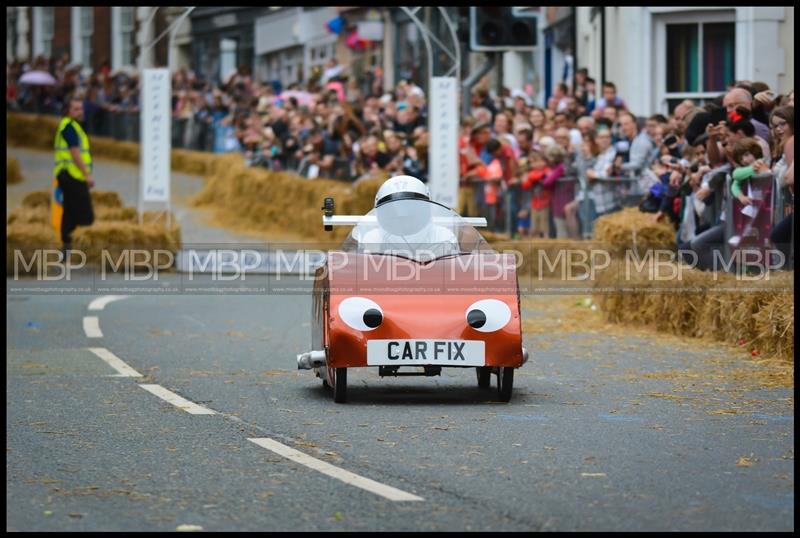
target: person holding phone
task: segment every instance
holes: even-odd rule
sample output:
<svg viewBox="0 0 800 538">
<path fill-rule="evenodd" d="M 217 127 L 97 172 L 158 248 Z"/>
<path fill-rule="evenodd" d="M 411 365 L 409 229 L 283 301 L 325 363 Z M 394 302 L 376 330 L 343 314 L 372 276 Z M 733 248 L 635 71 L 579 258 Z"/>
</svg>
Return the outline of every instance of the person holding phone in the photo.
<svg viewBox="0 0 800 538">
<path fill-rule="evenodd" d="M 775 149 L 773 155 L 775 162 L 771 169 L 780 188 L 786 189 L 788 196 L 788 201 L 793 209 L 794 206 L 793 156 L 794 106 L 783 106 L 775 109 L 770 118 L 770 125 L 773 131 Z M 784 255 L 784 267 L 793 268 L 793 260 L 790 260 L 793 220 L 793 211 L 774 227 L 770 235 L 770 240 Z M 755 170 L 759 172 L 764 171 L 762 166 Z"/>
</svg>

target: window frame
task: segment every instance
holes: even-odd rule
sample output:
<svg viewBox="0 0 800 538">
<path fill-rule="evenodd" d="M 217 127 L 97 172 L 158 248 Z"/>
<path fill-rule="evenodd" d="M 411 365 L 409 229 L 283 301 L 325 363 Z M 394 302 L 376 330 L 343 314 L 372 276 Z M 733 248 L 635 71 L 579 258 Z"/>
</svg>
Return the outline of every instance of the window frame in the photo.
<svg viewBox="0 0 800 538">
<path fill-rule="evenodd" d="M 734 44 L 737 38 L 736 7 L 724 10 L 675 12 L 667 13 L 653 13 L 656 39 L 656 58 L 666 58 L 667 26 L 679 24 L 694 24 L 698 26 L 698 87 L 702 90 L 704 83 L 703 25 L 725 23 L 734 25 Z M 667 92 L 666 63 L 653 62 L 657 109 L 666 114 L 670 112 L 669 101 L 676 100 L 693 99 L 699 106 L 706 100 L 710 100 L 716 98 L 726 90 L 689 92 Z M 734 77 L 737 78 L 735 59 L 734 55 Z"/>
<path fill-rule="evenodd" d="M 51 6 L 41 6 L 40 11 L 42 20 L 41 23 L 41 32 L 42 54 L 48 58 L 53 56 L 52 44 L 54 39 L 55 29 L 55 7 Z"/>
<path fill-rule="evenodd" d="M 120 55 L 121 61 L 121 65 L 126 66 L 132 66 L 134 61 L 133 54 L 133 35 L 135 31 L 135 7 L 131 6 L 120 6 L 119 24 L 120 24 L 119 30 L 121 37 L 121 51 Z M 125 23 L 125 16 L 126 10 L 129 10 L 130 16 L 130 21 L 129 28 Z"/>
</svg>

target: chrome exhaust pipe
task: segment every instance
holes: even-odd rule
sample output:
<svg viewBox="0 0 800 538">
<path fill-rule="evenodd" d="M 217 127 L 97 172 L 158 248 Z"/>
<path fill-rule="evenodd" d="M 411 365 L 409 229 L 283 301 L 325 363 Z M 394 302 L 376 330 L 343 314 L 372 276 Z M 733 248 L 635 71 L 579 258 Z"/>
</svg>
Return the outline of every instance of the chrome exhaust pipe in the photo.
<svg viewBox="0 0 800 538">
<path fill-rule="evenodd" d="M 523 359 L 522 364 L 524 365 L 529 359 L 529 354 L 527 350 L 523 347 L 522 350 Z"/>
<path fill-rule="evenodd" d="M 300 354 L 297 355 L 297 359 L 298 369 L 310 369 L 322 367 L 326 366 L 326 354 L 325 350 L 312 350 L 312 351 Z"/>
</svg>

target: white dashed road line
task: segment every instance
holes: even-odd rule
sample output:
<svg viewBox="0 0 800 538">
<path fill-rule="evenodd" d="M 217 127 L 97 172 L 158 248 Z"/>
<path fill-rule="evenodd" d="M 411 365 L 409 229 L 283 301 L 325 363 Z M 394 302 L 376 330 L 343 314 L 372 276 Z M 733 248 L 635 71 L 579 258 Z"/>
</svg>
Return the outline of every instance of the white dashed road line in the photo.
<svg viewBox="0 0 800 538">
<path fill-rule="evenodd" d="M 348 484 L 393 501 L 423 501 L 423 498 L 350 472 L 308 455 L 269 438 L 248 438 L 248 440 L 285 458 Z M 157 384 L 140 384 L 138 386 L 176 407 L 191 414 L 198 415 L 215 415 L 215 411 L 192 402 Z M 122 377 L 142 377 L 142 375 L 132 368 L 106 348 L 87 348 L 93 353 L 115 369 Z M 102 338 L 98 316 L 87 316 L 83 318 L 83 330 L 88 338 Z M 129 297 L 125 295 L 110 295 L 97 298 L 90 303 L 88 309 L 92 311 L 102 311 L 107 304 Z M 202 325 L 202 323 L 190 318 L 194 322 Z"/>
<path fill-rule="evenodd" d="M 103 360 L 116 370 L 122 377 L 141 377 L 143 376 L 116 356 L 110 351 L 104 348 L 87 348 L 93 353 Z"/>
<path fill-rule="evenodd" d="M 103 310 L 106 305 L 112 302 L 128 298 L 128 295 L 106 295 L 93 300 L 89 305 L 88 310 L 93 311 L 99 311 Z"/>
<path fill-rule="evenodd" d="M 351 485 L 365 490 L 393 501 L 421 501 L 425 499 L 355 474 L 310 456 L 269 438 L 248 438 L 248 440 L 258 445 L 295 462 Z"/>
<path fill-rule="evenodd" d="M 217 413 L 212 410 L 189 401 L 157 384 L 139 384 L 140 387 L 173 405 L 191 414 L 202 415 L 212 415 Z"/>
<path fill-rule="evenodd" d="M 98 317 L 94 316 L 85 316 L 83 319 L 83 328 L 85 333 L 88 338 L 102 338 L 103 336 L 99 326 L 99 322 Z"/>
</svg>

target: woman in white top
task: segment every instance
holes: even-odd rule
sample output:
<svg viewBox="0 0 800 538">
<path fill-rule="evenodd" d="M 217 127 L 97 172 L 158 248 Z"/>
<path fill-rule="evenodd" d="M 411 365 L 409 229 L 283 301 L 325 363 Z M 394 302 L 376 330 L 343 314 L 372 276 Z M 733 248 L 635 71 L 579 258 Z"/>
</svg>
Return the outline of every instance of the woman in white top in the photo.
<svg viewBox="0 0 800 538">
<path fill-rule="evenodd" d="M 777 182 L 777 188 L 788 187 L 792 207 L 794 191 L 793 183 L 793 140 L 794 110 L 793 106 L 783 106 L 775 109 L 770 116 L 770 126 L 774 147 L 772 172 Z M 793 265 L 790 259 L 793 223 L 793 213 L 791 213 L 775 226 L 770 234 L 770 240 L 784 255 L 783 265 Z M 757 161 L 754 165 L 754 172 L 760 173 L 768 170 L 767 165 Z"/>
</svg>

